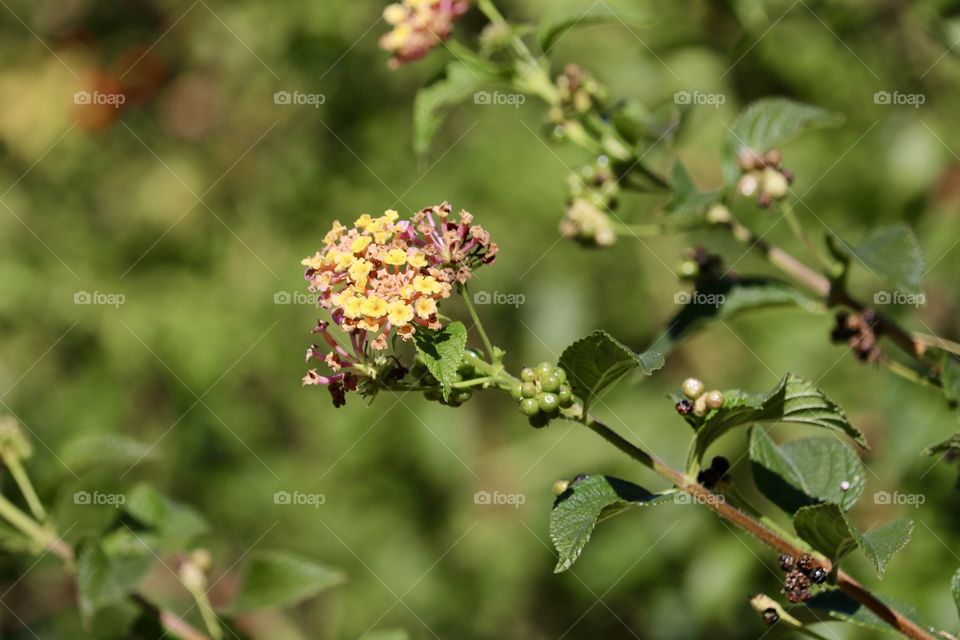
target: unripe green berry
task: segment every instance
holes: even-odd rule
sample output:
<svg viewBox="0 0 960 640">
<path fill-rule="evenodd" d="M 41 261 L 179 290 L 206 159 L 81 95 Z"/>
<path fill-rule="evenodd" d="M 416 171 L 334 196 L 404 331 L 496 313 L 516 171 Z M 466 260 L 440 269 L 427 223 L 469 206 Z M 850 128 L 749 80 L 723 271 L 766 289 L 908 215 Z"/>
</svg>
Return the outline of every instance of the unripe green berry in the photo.
<svg viewBox="0 0 960 640">
<path fill-rule="evenodd" d="M 706 407 L 709 409 L 719 409 L 724 406 L 725 400 L 723 393 L 717 390 L 712 390 L 704 395 Z"/>
<path fill-rule="evenodd" d="M 555 496 L 559 496 L 566 492 L 570 485 L 570 481 L 563 479 L 561 480 L 557 480 L 553 485 L 552 490 Z"/>
<path fill-rule="evenodd" d="M 520 372 L 520 377 L 523 382 L 532 382 L 536 380 L 537 376 L 536 372 L 533 368 L 527 367 Z"/>
<path fill-rule="evenodd" d="M 693 412 L 695 416 L 701 417 L 705 416 L 708 411 L 706 404 L 706 399 L 704 395 L 700 395 L 694 402 Z"/>
<path fill-rule="evenodd" d="M 543 362 L 538 364 L 536 368 L 536 372 L 541 380 L 553 374 L 555 367 L 554 365 L 548 362 Z"/>
<path fill-rule="evenodd" d="M 681 279 L 690 280 L 696 278 L 700 273 L 700 267 L 694 260 L 685 260 L 678 266 L 678 275 Z"/>
<path fill-rule="evenodd" d="M 541 382 L 541 389 L 548 392 L 554 393 L 558 391 L 561 386 L 562 382 L 556 375 L 551 375 L 544 378 Z"/>
<path fill-rule="evenodd" d="M 451 399 L 459 404 L 464 403 L 471 399 L 472 395 L 472 391 L 469 389 L 461 389 L 463 390 L 456 391 L 452 394 Z"/>
<path fill-rule="evenodd" d="M 430 401 L 441 401 L 442 397 L 441 393 L 439 389 L 431 389 L 424 392 L 425 398 Z"/>
<path fill-rule="evenodd" d="M 540 413 L 540 405 L 536 398 L 525 398 L 520 401 L 520 409 L 523 414 L 531 417 Z"/>
<path fill-rule="evenodd" d="M 563 368 L 557 367 L 554 372 L 554 375 L 559 379 L 561 383 L 565 383 L 567 380 L 567 373 Z"/>
<path fill-rule="evenodd" d="M 521 386 L 521 394 L 523 398 L 533 398 L 537 395 L 538 391 L 537 385 L 533 382 L 524 382 Z"/>
<path fill-rule="evenodd" d="M 552 413 L 558 411 L 560 406 L 560 401 L 558 395 L 554 393 L 541 393 L 538 397 L 539 406 L 541 410 L 547 413 Z"/>
<path fill-rule="evenodd" d="M 569 386 L 563 385 L 559 390 L 557 395 L 559 399 L 561 408 L 568 408 L 574 404 L 574 400 L 571 388 Z"/>
<path fill-rule="evenodd" d="M 522 383 L 518 382 L 512 384 L 510 388 L 510 392 L 512 396 L 515 400 L 519 400 L 523 397 L 522 394 Z"/>
<path fill-rule="evenodd" d="M 681 389 L 684 395 L 689 398 L 694 400 L 702 395 L 705 389 L 704 383 L 698 379 L 694 378 L 687 378 L 683 383 Z"/>
</svg>

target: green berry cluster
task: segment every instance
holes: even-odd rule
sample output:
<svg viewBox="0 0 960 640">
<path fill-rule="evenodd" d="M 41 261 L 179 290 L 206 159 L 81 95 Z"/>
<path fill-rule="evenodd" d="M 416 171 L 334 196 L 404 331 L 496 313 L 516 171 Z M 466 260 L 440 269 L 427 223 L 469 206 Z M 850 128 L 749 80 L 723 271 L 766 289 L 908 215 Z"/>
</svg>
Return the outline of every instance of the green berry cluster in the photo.
<svg viewBox="0 0 960 640">
<path fill-rule="evenodd" d="M 718 390 L 705 391 L 705 384 L 701 380 L 694 378 L 688 378 L 682 384 L 681 391 L 685 397 L 676 403 L 676 410 L 682 415 L 687 415 L 691 413 L 698 417 L 703 417 L 711 410 L 723 408 L 725 402 L 724 394 Z"/>
<path fill-rule="evenodd" d="M 547 362 L 542 362 L 535 368 L 525 367 L 521 372 L 521 380 L 510 389 L 512 394 L 519 404 L 520 411 L 529 418 L 532 427 L 541 428 L 547 425 L 551 419 L 557 417 L 561 408 L 568 408 L 574 404 L 572 389 L 567 383 L 567 374 L 563 369 Z"/>
<path fill-rule="evenodd" d="M 450 407 L 458 407 L 471 399 L 473 392 L 471 388 L 455 388 L 451 390 L 449 397 L 444 400 L 441 385 L 427 369 L 418 355 L 411 373 L 419 380 L 421 384 L 428 387 L 424 392 L 425 398 L 430 401 L 434 401 Z M 472 363 L 479 357 L 477 353 L 468 349 L 454 379 L 454 383 L 472 380 L 480 376 Z"/>
</svg>

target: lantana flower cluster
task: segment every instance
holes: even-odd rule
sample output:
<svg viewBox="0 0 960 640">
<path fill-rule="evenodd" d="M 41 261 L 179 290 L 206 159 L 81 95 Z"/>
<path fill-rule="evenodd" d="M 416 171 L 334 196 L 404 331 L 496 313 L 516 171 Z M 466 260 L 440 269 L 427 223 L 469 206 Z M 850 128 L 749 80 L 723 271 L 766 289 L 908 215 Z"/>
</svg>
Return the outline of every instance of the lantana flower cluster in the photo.
<svg viewBox="0 0 960 640">
<path fill-rule="evenodd" d="M 437 303 L 450 296 L 456 285 L 467 283 L 476 267 L 494 262 L 498 249 L 487 231 L 472 222 L 472 214 L 462 210 L 457 220 L 452 219 L 450 204 L 443 204 L 418 211 L 408 220 L 401 220 L 397 211 L 389 210 L 376 219 L 364 213 L 349 228 L 337 221 L 325 236 L 323 249 L 302 261 L 310 291 L 318 294 L 318 305 L 329 310 L 333 323 L 348 335 L 351 349 L 344 348 L 332 333 L 330 323 L 321 321 L 315 330 L 331 350 L 327 352 L 315 344 L 307 352 L 307 360 L 316 359 L 325 363 L 334 374 L 325 376 L 312 369 L 304 378 L 303 383 L 329 386 L 336 406 L 343 404 L 345 391 L 357 390 L 364 380 L 382 380 L 401 371 L 395 358 L 387 358 L 384 353 L 394 335 L 409 341 L 419 329 L 441 329 Z"/>
<path fill-rule="evenodd" d="M 432 49 L 450 37 L 455 20 L 469 9 L 470 4 L 468 0 L 403 0 L 386 7 L 383 14 L 385 21 L 394 28 L 380 38 L 380 46 L 392 54 L 389 65 L 395 69 L 402 64 L 422 58 Z"/>
</svg>

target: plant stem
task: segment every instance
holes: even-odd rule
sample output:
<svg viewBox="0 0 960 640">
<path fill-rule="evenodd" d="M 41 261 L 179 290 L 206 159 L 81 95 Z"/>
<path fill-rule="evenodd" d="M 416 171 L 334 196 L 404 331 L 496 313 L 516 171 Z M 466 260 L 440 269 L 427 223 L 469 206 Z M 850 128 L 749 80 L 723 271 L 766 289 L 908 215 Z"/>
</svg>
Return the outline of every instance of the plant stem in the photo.
<svg viewBox="0 0 960 640">
<path fill-rule="evenodd" d="M 460 286 L 462 296 L 465 302 L 472 321 L 477 329 L 483 343 L 487 355 L 491 362 L 496 362 L 495 352 L 492 344 L 484 329 L 483 325 L 476 310 L 467 284 L 463 282 Z"/>
<path fill-rule="evenodd" d="M 820 265 L 822 269 L 829 272 L 833 265 L 826 258 L 822 252 L 805 231 L 792 205 L 784 201 L 780 208 L 783 215 L 787 220 L 795 236 L 805 245 L 807 249 L 814 257 Z"/>
<path fill-rule="evenodd" d="M 654 456 L 635 446 L 600 421 L 587 415 L 583 420 L 586 426 L 635 460 L 651 469 L 679 489 L 689 494 L 723 518 L 755 537 L 771 548 L 783 554 L 798 556 L 808 552 L 786 536 L 778 534 L 749 515 L 726 502 L 721 495 L 717 495 L 688 476 L 664 463 Z M 858 582 L 841 569 L 837 570 L 837 586 L 847 594 L 874 613 L 890 626 L 906 637 L 918 640 L 934 640 L 933 636 L 904 616 L 884 603 Z M 816 561 L 827 571 L 831 571 L 833 566 L 830 560 L 815 554 Z"/>
<path fill-rule="evenodd" d="M 12 450 L 6 449 L 2 453 L 3 462 L 7 466 L 27 503 L 32 513 L 37 520 L 42 521 L 46 519 L 46 513 L 29 478 L 24 469 L 19 457 Z"/>
<path fill-rule="evenodd" d="M 75 556 L 74 549 L 55 532 L 45 528 L 11 503 L 4 497 L 0 495 L 0 517 L 29 537 L 40 549 L 48 550 L 65 562 L 68 571 L 72 573 Z M 188 623 L 172 613 L 158 608 L 139 593 L 133 592 L 129 598 L 141 608 L 155 616 L 166 631 L 185 640 L 211 640 L 211 638 L 197 630 Z"/>
</svg>

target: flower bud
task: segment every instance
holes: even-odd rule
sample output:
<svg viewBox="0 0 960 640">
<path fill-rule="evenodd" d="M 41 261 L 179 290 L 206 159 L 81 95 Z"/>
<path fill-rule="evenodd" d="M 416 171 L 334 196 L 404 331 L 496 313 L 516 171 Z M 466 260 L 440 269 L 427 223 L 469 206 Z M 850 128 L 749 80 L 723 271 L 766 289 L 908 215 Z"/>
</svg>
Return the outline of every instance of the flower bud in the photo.
<svg viewBox="0 0 960 640">
<path fill-rule="evenodd" d="M 787 195 L 789 188 L 789 183 L 783 174 L 776 169 L 768 168 L 763 171 L 763 178 L 762 191 L 774 199 L 780 199 Z"/>
<path fill-rule="evenodd" d="M 17 420 L 11 416 L 5 416 L 0 419 L 0 451 L 10 454 L 19 459 L 28 459 L 32 454 L 32 446 Z"/>
<path fill-rule="evenodd" d="M 552 490 L 555 496 L 559 496 L 566 492 L 570 485 L 570 481 L 563 479 L 556 481 L 553 485 Z"/>
<path fill-rule="evenodd" d="M 756 193 L 759 186 L 759 182 L 756 175 L 753 173 L 747 173 L 742 175 L 738 181 L 737 186 L 738 191 L 745 197 L 749 197 Z"/>
<path fill-rule="evenodd" d="M 705 387 L 704 383 L 700 380 L 692 377 L 686 379 L 683 383 L 681 389 L 684 395 L 691 399 L 695 399 L 699 397 L 703 394 Z"/>
<path fill-rule="evenodd" d="M 191 560 L 188 560 L 180 566 L 178 574 L 181 581 L 188 590 L 192 592 L 201 592 L 205 591 L 207 582 L 206 576 L 200 568 Z"/>
</svg>

